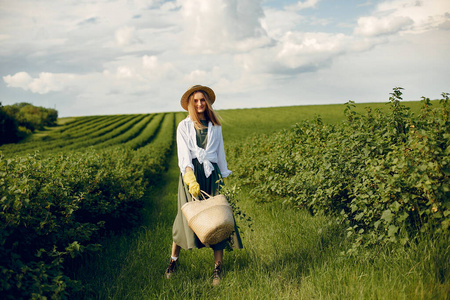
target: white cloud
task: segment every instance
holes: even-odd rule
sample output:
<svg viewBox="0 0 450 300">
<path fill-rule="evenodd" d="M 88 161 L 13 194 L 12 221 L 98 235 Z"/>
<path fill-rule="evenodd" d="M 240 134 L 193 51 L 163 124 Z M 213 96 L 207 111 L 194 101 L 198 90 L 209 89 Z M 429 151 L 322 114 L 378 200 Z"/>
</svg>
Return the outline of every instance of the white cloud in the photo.
<svg viewBox="0 0 450 300">
<path fill-rule="evenodd" d="M 198 53 L 207 54 L 231 52 L 244 52 L 249 50 L 267 45 L 270 41 L 260 23 L 260 19 L 264 15 L 259 1 L 249 0 L 212 0 L 208 1 L 198 0 L 179 0 L 182 6 L 184 45 L 184 51 L 187 53 Z"/>
<path fill-rule="evenodd" d="M 371 46 L 367 45 L 363 46 L 358 44 L 358 48 L 352 37 L 342 34 L 320 33 L 304 33 L 287 31 L 279 40 L 276 46 L 255 50 L 249 53 L 236 55 L 236 61 L 242 68 L 245 72 L 250 73 L 254 76 L 260 73 L 272 74 L 276 76 L 282 75 L 290 77 L 295 76 L 299 73 L 312 72 L 329 65 L 334 58 L 345 53 L 365 50 Z M 259 77 L 265 79 L 268 77 Z"/>
<path fill-rule="evenodd" d="M 294 30 L 298 25 L 304 18 L 296 12 L 291 10 L 282 10 L 270 8 L 264 9 L 264 18 L 261 19 L 261 25 L 267 33 L 269 37 L 276 40 L 280 39 L 286 32 Z"/>
<path fill-rule="evenodd" d="M 146 55 L 142 57 L 142 61 L 143 67 L 152 71 L 157 71 L 159 67 L 159 65 L 158 58 L 155 56 L 148 56 Z"/>
<path fill-rule="evenodd" d="M 117 68 L 117 78 L 121 79 L 125 79 L 135 77 L 135 71 L 134 71 L 130 68 L 126 66 L 121 66 Z"/>
<path fill-rule="evenodd" d="M 203 70 L 200 70 L 196 69 L 191 72 L 184 77 L 184 80 L 188 82 L 202 82 L 205 84 L 207 84 L 209 80 L 210 82 L 211 77 L 211 73 Z"/>
<path fill-rule="evenodd" d="M 26 72 L 18 72 L 17 74 L 11 75 L 3 76 L 3 80 L 4 80 L 8 87 L 12 87 L 21 88 L 25 90 L 29 90 L 29 85 L 32 81 L 33 80 L 31 76 Z"/>
<path fill-rule="evenodd" d="M 367 36 L 373 36 L 385 34 L 394 34 L 398 32 L 411 33 L 419 33 L 429 30 L 433 30 L 443 26 L 450 21 L 450 1 L 442 0 L 427 1 L 409 0 L 395 0 L 393 1 L 385 1 L 379 4 L 373 15 L 359 18 L 358 25 L 355 29 L 355 34 Z"/>
<path fill-rule="evenodd" d="M 161 62 L 157 56 L 150 56 L 144 55 L 142 58 L 142 67 L 144 76 L 149 79 L 154 79 L 173 78 L 178 76 L 178 72 L 173 64 L 168 62 Z"/>
<path fill-rule="evenodd" d="M 374 36 L 390 34 L 394 34 L 402 30 L 408 29 L 414 22 L 411 18 L 407 17 L 394 16 L 390 16 L 382 18 L 378 18 L 373 16 L 367 17 L 362 17 L 358 19 L 358 27 L 355 28 L 355 34 L 365 36 Z"/>
<path fill-rule="evenodd" d="M 281 42 L 281 48 L 276 57 L 285 65 L 290 68 L 297 68 L 306 66 L 319 64 L 340 53 L 346 48 L 346 42 L 350 39 L 343 34 L 311 33 L 296 33 L 288 32 L 283 38 Z"/>
<path fill-rule="evenodd" d="M 52 91 L 60 91 L 68 86 L 72 85 L 74 80 L 76 76 L 72 74 L 54 74 L 46 72 L 39 73 L 39 77 L 33 78 L 26 72 L 19 72 L 13 75 L 8 75 L 3 77 L 4 81 L 7 83 L 8 87 L 14 87 L 21 88 L 25 90 L 29 90 L 34 93 L 42 94 L 46 94 Z"/>
<path fill-rule="evenodd" d="M 72 74 L 55 74 L 44 72 L 39 74 L 39 78 L 34 79 L 30 84 L 30 90 L 35 93 L 44 94 L 48 93 L 52 91 L 61 91 L 68 87 L 73 85 L 76 75 Z"/>
<path fill-rule="evenodd" d="M 292 10 L 301 10 L 309 8 L 314 8 L 320 0 L 307 0 L 303 1 L 298 1 L 296 4 L 287 6 L 287 9 Z"/>
<path fill-rule="evenodd" d="M 181 77 L 175 67 L 170 63 L 160 62 L 157 56 L 149 56 L 145 55 L 141 57 L 126 56 L 115 62 L 106 65 L 104 71 L 78 75 L 74 74 L 42 72 L 35 78 L 31 77 L 27 72 L 19 72 L 13 75 L 5 75 L 3 79 L 7 86 L 19 88 L 39 94 L 46 94 L 50 92 L 66 92 L 76 90 L 80 91 L 84 89 L 84 94 L 89 93 L 96 94 L 98 93 L 107 94 L 114 90 L 115 93 L 125 93 L 148 90 L 150 86 L 159 84 L 159 82 L 170 78 Z"/>
<path fill-rule="evenodd" d="M 127 26 L 117 30 L 115 33 L 115 37 L 116 41 L 119 46 L 126 46 L 134 42 L 138 41 L 137 37 L 136 36 L 136 29 L 133 27 Z"/>
</svg>

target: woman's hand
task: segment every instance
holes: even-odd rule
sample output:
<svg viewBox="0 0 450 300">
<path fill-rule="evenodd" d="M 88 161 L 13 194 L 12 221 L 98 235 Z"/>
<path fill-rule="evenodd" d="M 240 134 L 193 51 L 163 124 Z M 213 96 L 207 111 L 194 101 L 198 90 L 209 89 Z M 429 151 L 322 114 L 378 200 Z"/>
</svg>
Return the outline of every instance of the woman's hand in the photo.
<svg viewBox="0 0 450 300">
<path fill-rule="evenodd" d="M 194 197 L 198 197 L 198 196 L 200 193 L 200 187 L 197 181 L 194 173 L 192 170 L 188 170 L 183 177 L 183 180 L 186 185 L 188 185 L 189 189 L 189 191 Z"/>
</svg>

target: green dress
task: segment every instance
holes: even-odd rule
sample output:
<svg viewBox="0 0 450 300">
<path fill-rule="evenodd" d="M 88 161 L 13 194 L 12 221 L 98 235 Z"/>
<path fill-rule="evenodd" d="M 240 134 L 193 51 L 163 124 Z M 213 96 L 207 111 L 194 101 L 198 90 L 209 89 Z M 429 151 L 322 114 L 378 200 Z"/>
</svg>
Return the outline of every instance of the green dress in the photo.
<svg viewBox="0 0 450 300">
<path fill-rule="evenodd" d="M 205 247 L 194 233 L 189 227 L 185 218 L 180 208 L 187 202 L 192 201 L 192 197 L 187 186 L 184 182 L 180 172 L 178 190 L 178 211 L 173 226 L 173 241 L 183 249 L 192 249 Z M 218 182 L 221 176 L 220 170 L 217 163 L 213 163 L 214 170 L 208 179 L 206 177 L 203 166 L 196 158 L 193 159 L 194 173 L 201 189 L 210 195 L 215 195 L 219 193 L 220 187 Z M 221 250 L 228 247 L 236 249 L 243 248 L 241 239 L 237 228 L 235 224 L 235 232 L 227 239 L 214 245 L 210 245 L 211 248 L 215 250 Z M 197 135 L 197 145 L 202 148 L 205 149 L 207 143 L 208 121 L 202 121 L 202 124 L 207 127 L 204 129 L 196 129 Z"/>
</svg>

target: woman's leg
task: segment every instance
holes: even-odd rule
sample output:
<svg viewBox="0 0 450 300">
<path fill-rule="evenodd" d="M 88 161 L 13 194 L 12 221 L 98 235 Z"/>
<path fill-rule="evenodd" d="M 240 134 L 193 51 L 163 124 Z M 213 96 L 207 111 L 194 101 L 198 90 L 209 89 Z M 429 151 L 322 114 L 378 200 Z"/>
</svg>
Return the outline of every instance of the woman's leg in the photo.
<svg viewBox="0 0 450 300">
<path fill-rule="evenodd" d="M 223 250 L 214 250 L 214 257 L 215 263 L 216 265 L 220 263 L 221 264 L 223 260 Z"/>
<path fill-rule="evenodd" d="M 172 245 L 172 249 L 171 256 L 174 257 L 178 257 L 180 252 L 181 247 L 179 246 L 178 246 L 174 241 Z"/>
</svg>

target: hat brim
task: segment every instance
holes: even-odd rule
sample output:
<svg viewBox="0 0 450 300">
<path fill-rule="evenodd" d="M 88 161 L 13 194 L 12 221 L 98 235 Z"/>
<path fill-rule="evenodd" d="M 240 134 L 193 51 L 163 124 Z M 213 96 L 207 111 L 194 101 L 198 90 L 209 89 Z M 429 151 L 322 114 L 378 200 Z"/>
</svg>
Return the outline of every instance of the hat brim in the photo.
<svg viewBox="0 0 450 300">
<path fill-rule="evenodd" d="M 181 98 L 181 105 L 187 112 L 188 110 L 188 100 L 190 95 L 195 92 L 199 91 L 203 91 L 207 93 L 210 100 L 210 102 L 212 105 L 215 101 L 215 95 L 214 91 L 210 88 L 205 86 L 197 85 L 190 87 L 183 95 Z"/>
</svg>

